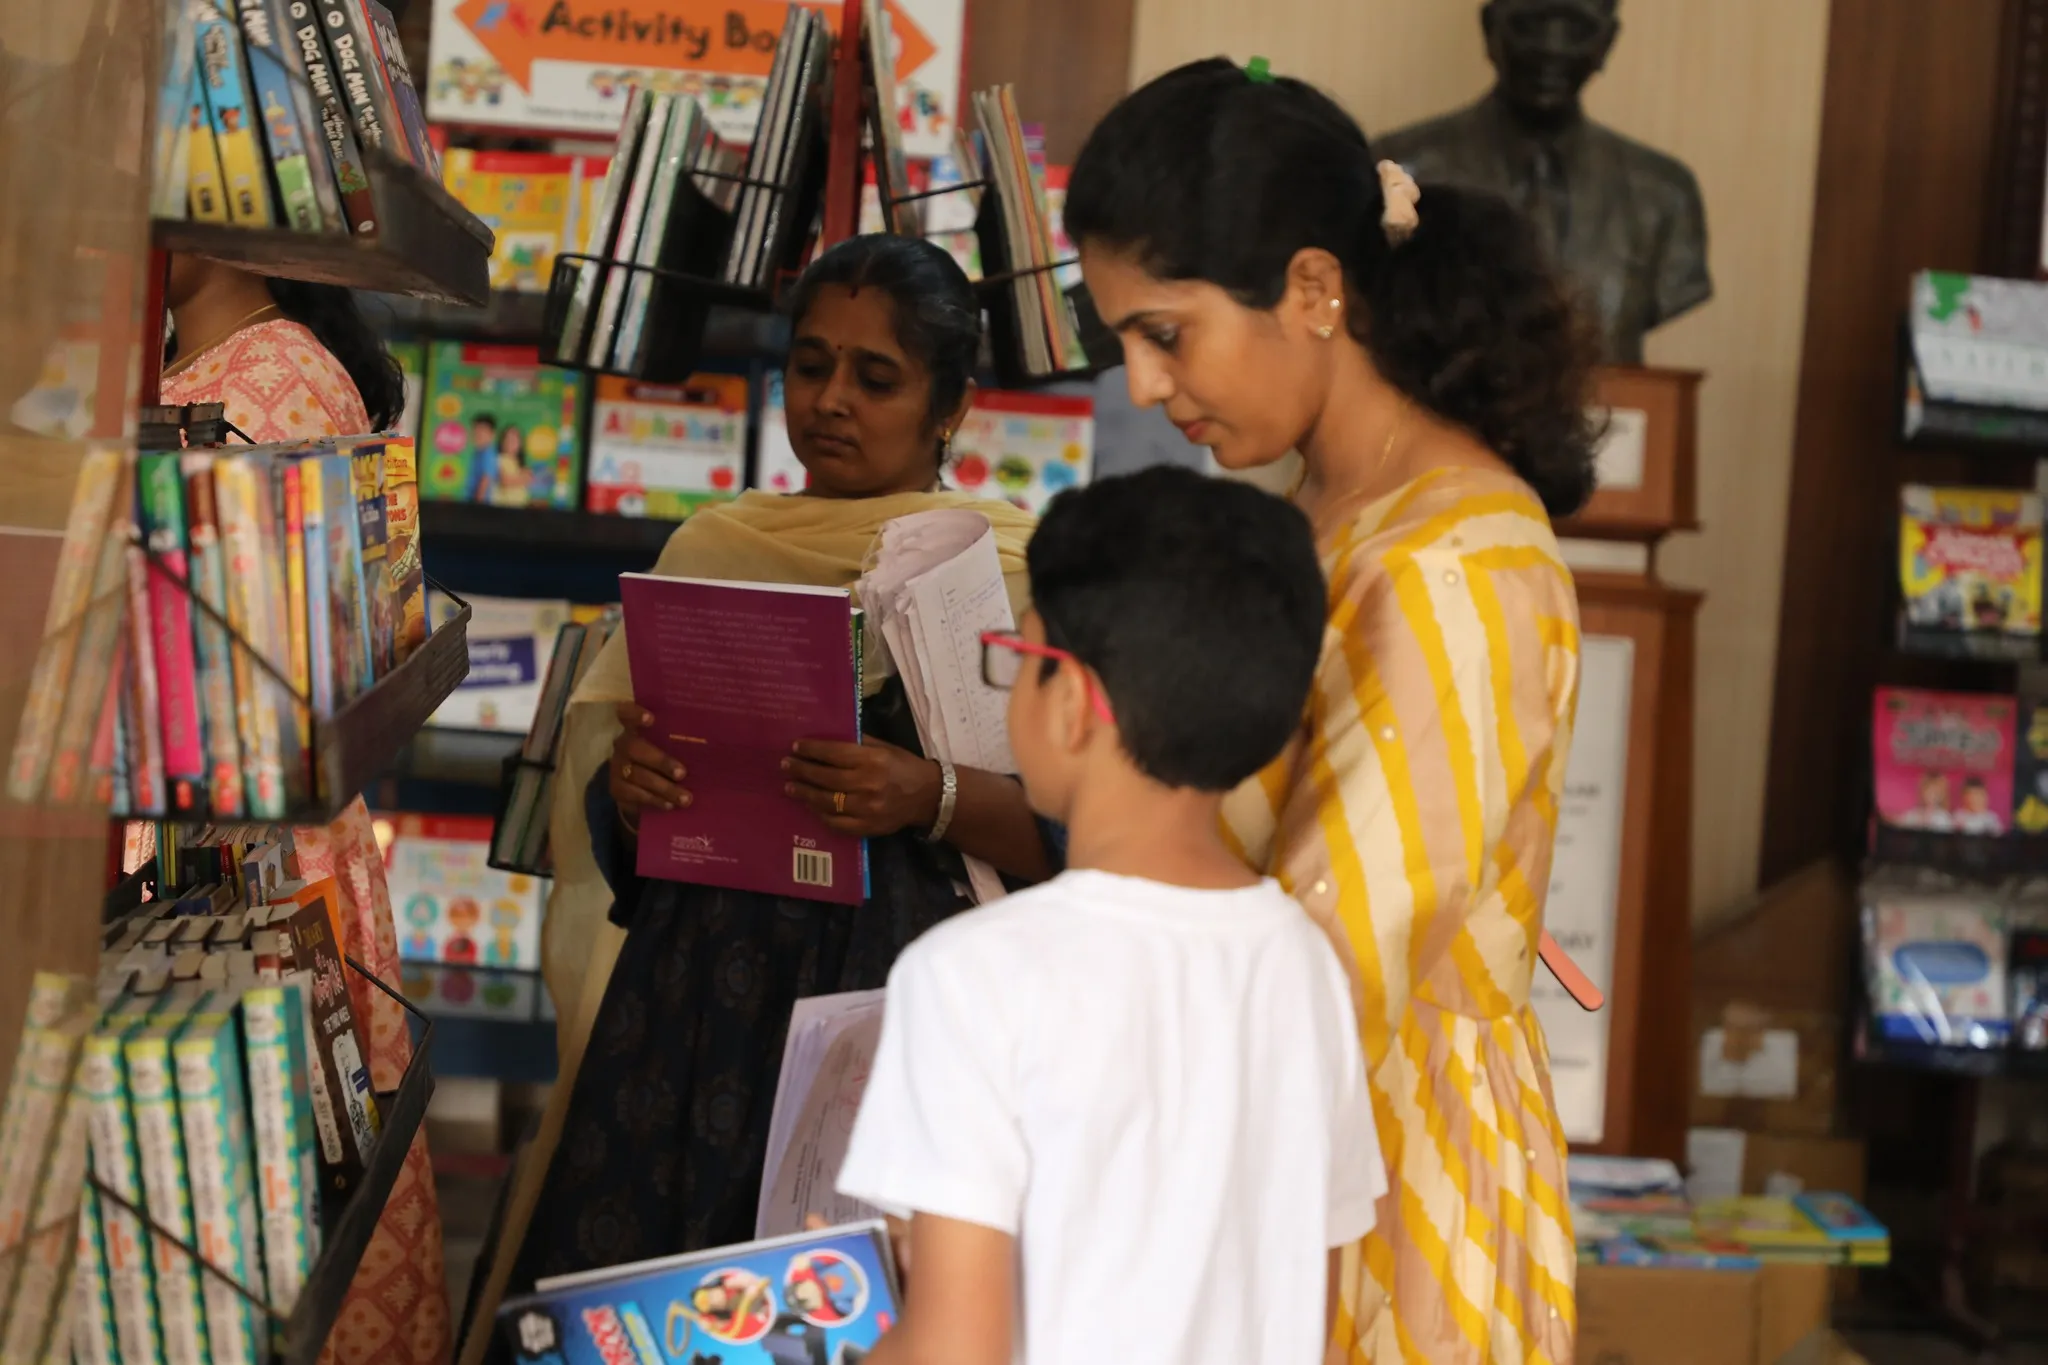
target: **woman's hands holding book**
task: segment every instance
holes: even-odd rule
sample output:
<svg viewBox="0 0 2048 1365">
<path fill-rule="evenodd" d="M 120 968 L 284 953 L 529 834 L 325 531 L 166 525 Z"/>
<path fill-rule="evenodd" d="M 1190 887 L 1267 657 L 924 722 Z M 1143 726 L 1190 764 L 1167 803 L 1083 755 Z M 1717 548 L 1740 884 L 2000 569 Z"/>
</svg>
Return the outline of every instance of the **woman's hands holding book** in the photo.
<svg viewBox="0 0 2048 1365">
<path fill-rule="evenodd" d="M 833 831 L 860 837 L 883 837 L 906 829 L 927 830 L 937 821 L 943 778 L 937 764 L 901 748 L 870 738 L 860 744 L 802 740 L 782 763 L 788 795 L 810 807 Z"/>
<path fill-rule="evenodd" d="M 679 785 L 687 776 L 686 767 L 644 737 L 644 731 L 653 721 L 652 715 L 633 702 L 622 702 L 615 709 L 623 730 L 614 744 L 609 766 L 608 788 L 627 831 L 636 835 L 641 815 L 648 810 L 675 810 L 690 805 L 691 794 Z"/>
</svg>

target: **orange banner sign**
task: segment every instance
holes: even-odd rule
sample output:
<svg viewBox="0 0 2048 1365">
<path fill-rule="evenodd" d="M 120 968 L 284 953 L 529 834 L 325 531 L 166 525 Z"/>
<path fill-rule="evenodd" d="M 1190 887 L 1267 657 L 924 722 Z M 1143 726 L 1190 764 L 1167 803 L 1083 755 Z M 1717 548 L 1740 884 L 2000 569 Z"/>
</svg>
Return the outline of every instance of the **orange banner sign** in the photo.
<svg viewBox="0 0 2048 1365">
<path fill-rule="evenodd" d="M 462 0 L 454 14 L 522 91 L 531 91 L 532 61 L 545 59 L 646 68 L 699 69 L 735 75 L 766 76 L 771 70 L 776 43 L 788 9 L 788 0 Z M 933 41 L 892 2 L 888 6 L 897 49 L 895 67 L 900 78 L 922 66 L 936 51 Z M 839 4 L 816 4 L 833 15 L 836 22 Z"/>
</svg>

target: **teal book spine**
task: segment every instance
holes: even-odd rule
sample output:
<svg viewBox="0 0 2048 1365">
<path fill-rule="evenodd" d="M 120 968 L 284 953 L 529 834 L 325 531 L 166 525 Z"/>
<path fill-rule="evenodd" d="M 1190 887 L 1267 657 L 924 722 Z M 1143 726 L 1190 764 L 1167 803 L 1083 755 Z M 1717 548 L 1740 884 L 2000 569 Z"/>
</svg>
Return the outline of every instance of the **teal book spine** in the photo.
<svg viewBox="0 0 2048 1365">
<path fill-rule="evenodd" d="M 216 994 L 191 1019 L 174 1045 L 175 1070 L 197 1245 L 210 1264 L 262 1299 L 264 1286 L 243 1071 L 232 994 Z M 269 1327 L 249 1301 L 215 1276 L 205 1276 L 201 1286 L 212 1365 L 257 1365 L 268 1357 Z"/>
</svg>

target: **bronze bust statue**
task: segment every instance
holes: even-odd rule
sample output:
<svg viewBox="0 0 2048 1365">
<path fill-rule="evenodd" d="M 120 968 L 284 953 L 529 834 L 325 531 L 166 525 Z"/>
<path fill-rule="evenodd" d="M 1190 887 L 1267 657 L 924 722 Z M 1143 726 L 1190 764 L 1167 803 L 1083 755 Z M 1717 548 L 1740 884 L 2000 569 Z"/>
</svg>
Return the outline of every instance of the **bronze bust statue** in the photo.
<svg viewBox="0 0 2048 1365">
<path fill-rule="evenodd" d="M 1680 162 L 1589 120 L 1581 108 L 1582 87 L 1603 67 L 1619 32 L 1618 0 L 1489 0 L 1480 14 L 1489 56 L 1498 76 L 1494 90 L 1471 107 L 1385 135 L 1374 142 L 1378 154 L 1402 163 L 1415 178 L 1492 190 L 1527 208 L 1567 269 L 1584 288 L 1603 326 L 1610 362 L 1641 363 L 1645 333 L 1706 301 L 1711 295 L 1704 203 L 1694 175 Z"/>
</svg>

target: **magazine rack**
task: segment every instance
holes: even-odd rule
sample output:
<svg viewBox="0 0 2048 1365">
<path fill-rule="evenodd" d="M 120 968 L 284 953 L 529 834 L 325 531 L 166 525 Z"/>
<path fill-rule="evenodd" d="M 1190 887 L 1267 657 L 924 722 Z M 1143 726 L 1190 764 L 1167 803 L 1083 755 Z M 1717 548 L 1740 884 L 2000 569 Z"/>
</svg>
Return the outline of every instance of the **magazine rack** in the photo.
<svg viewBox="0 0 2048 1365">
<path fill-rule="evenodd" d="M 546 826 L 547 818 L 545 810 L 541 810 L 541 837 L 537 855 L 529 860 L 513 857 L 499 858 L 499 833 L 505 829 L 519 774 L 529 770 L 553 775 L 556 771 L 553 752 L 547 760 L 529 759 L 520 751 L 515 751 L 504 758 L 493 819 L 493 837 L 487 866 L 503 872 L 540 877 L 552 877 L 553 869 Z M 558 751 L 564 726 L 556 727 L 556 751 Z M 552 787 L 543 787 L 542 795 L 551 798 Z"/>
<path fill-rule="evenodd" d="M 688 171 L 676 177 L 675 196 L 653 264 L 588 253 L 560 253 L 555 259 L 542 319 L 541 356 L 549 364 L 654 383 L 680 383 L 697 371 L 714 308 L 756 315 L 773 312 L 786 265 L 817 206 L 821 178 L 815 131 L 795 158 L 788 181 L 782 184 L 710 171 Z M 696 183 L 699 178 L 720 180 L 786 201 L 773 236 L 762 245 L 772 284 L 766 287 L 730 282 L 721 277 L 736 230 L 736 215 L 713 201 Z M 589 357 L 599 299 L 617 289 L 628 302 L 641 291 L 647 295 L 637 357 L 623 365 L 610 353 L 602 364 Z M 569 335 L 569 313 L 586 267 L 594 267 L 598 286 L 574 335 Z"/>
<path fill-rule="evenodd" d="M 168 1246 L 192 1261 L 207 1280 L 228 1286 L 271 1326 L 270 1357 L 281 1365 L 315 1365 L 330 1334 L 382 1212 L 422 1124 L 434 1086 L 430 1061 L 435 1021 L 354 958 L 346 956 L 347 967 L 402 1007 L 419 1026 L 413 1053 L 396 1091 L 378 1095 L 381 1123 L 361 1180 L 340 1210 L 323 1210 L 321 1249 L 289 1314 L 281 1314 L 236 1278 L 207 1259 L 191 1241 L 178 1237 L 91 1173 L 87 1181 L 98 1199 L 140 1221 L 155 1246 Z M 59 1236 L 68 1244 L 78 1236 L 76 1216 L 31 1232 L 22 1245 Z"/>
<path fill-rule="evenodd" d="M 197 615 L 218 628 L 235 654 L 289 696 L 304 739 L 311 792 L 279 817 L 261 817 L 179 805 L 167 790 L 167 809 L 116 816 L 180 824 L 221 822 L 240 828 L 279 825 L 319 825 L 331 822 L 391 761 L 400 748 L 467 676 L 469 605 L 429 578 L 426 584 L 458 605 L 454 617 L 432 632 L 414 654 L 331 715 L 318 715 L 311 701 L 263 653 L 199 595 L 189 579 L 148 548 L 137 535 L 128 543 L 141 552 L 151 574 L 172 581 Z M 77 616 L 46 635 L 38 648 L 51 649 L 66 633 L 78 638 L 91 629 L 107 630 L 109 616 L 119 618 L 118 631 L 129 630 L 130 590 L 126 585 L 89 600 Z M 7 823 L 18 828 L 53 823 L 24 817 L 76 815 L 82 820 L 107 818 L 106 807 L 85 804 L 95 795 L 89 780 L 81 780 L 76 794 L 64 793 L 38 804 L 10 804 Z"/>
<path fill-rule="evenodd" d="M 1089 366 L 1034 375 L 1026 364 L 1022 333 L 1024 324 L 1013 287 L 1017 282 L 1068 268 L 1077 262 L 1071 259 L 1043 265 L 1018 267 L 1008 240 L 997 186 L 988 184 L 982 197 L 975 230 L 980 243 L 983 275 L 976 286 L 989 316 L 989 341 L 995 376 L 1004 388 L 1021 389 L 1068 381 L 1086 381 L 1108 367 L 1091 349 Z M 1065 290 L 1056 291 L 1064 301 Z"/>
<path fill-rule="evenodd" d="M 285 228 L 255 228 L 182 219 L 154 219 L 150 227 L 153 247 L 217 260 L 260 274 L 467 304 L 484 304 L 489 298 L 489 259 L 495 242 L 494 232 L 463 207 L 437 180 L 375 148 L 363 148 L 363 161 L 377 213 L 377 232 L 373 237 L 342 232 L 308 233 Z"/>
</svg>

